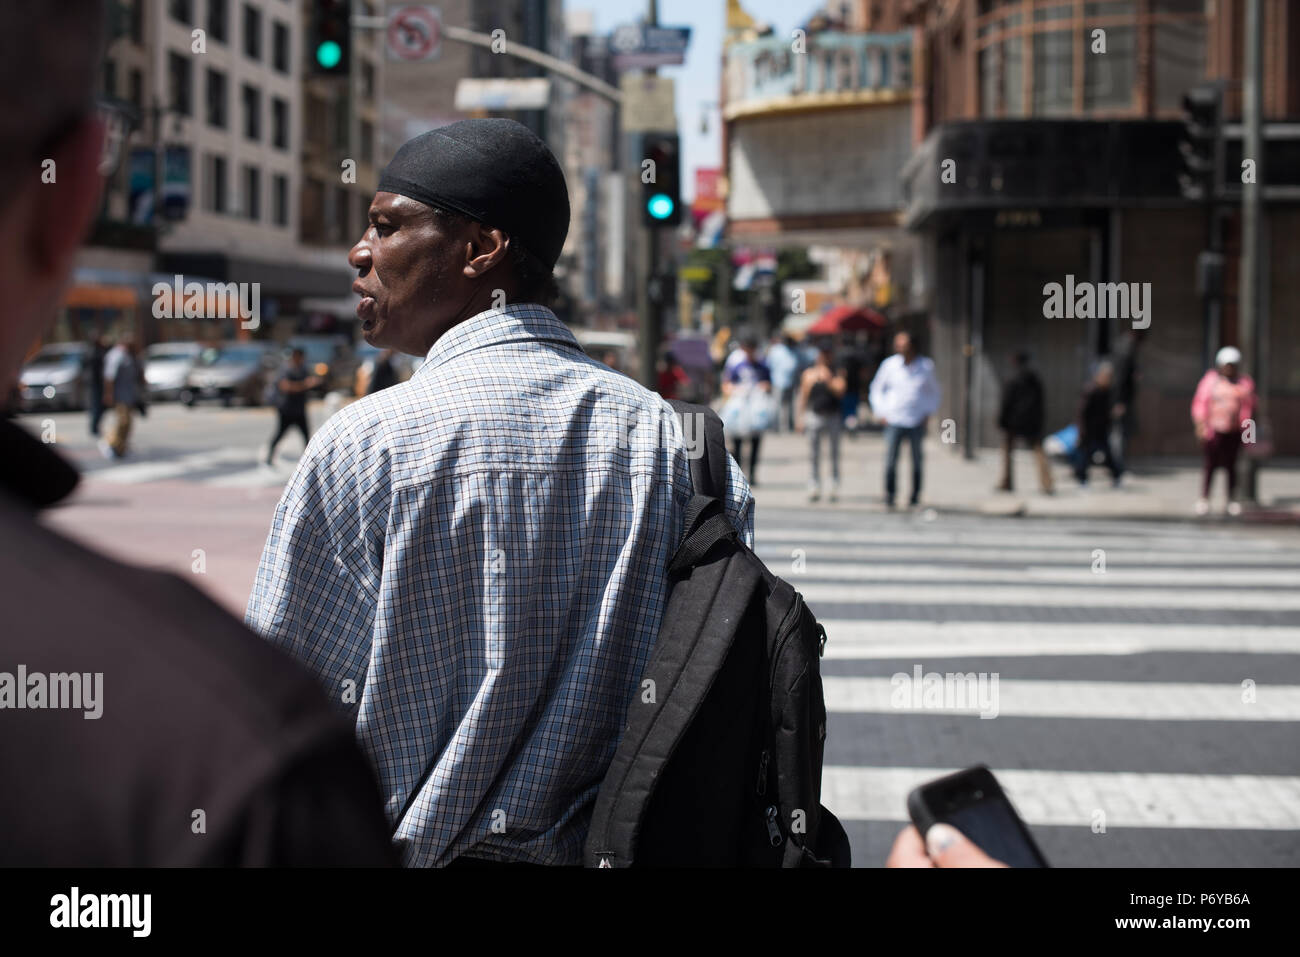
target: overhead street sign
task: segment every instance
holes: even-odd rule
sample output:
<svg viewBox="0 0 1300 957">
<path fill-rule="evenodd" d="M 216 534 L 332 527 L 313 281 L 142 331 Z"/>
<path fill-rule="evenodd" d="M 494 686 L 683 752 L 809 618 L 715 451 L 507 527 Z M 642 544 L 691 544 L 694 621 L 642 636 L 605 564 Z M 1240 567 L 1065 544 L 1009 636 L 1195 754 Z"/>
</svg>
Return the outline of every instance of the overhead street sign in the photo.
<svg viewBox="0 0 1300 957">
<path fill-rule="evenodd" d="M 691 27 L 668 27 L 639 24 L 625 24 L 615 29 L 610 37 L 609 44 L 614 56 L 615 67 L 620 70 L 677 65 L 684 64 L 691 31 Z"/>
<path fill-rule="evenodd" d="M 442 26 L 439 8 L 432 6 L 422 5 L 396 8 L 389 10 L 386 33 L 386 42 L 389 60 L 414 61 L 427 61 L 436 59 L 440 53 L 442 34 Z"/>
<path fill-rule="evenodd" d="M 648 75 L 626 74 L 620 78 L 620 91 L 623 96 L 623 104 L 620 112 L 622 132 L 641 132 L 671 130 L 676 129 L 674 80 L 670 78 Z"/>
</svg>

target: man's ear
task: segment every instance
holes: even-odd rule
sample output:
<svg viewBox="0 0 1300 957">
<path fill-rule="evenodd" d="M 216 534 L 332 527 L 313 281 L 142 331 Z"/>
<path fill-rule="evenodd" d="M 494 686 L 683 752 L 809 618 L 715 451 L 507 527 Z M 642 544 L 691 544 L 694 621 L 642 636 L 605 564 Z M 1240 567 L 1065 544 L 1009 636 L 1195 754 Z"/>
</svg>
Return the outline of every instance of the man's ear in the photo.
<svg viewBox="0 0 1300 957">
<path fill-rule="evenodd" d="M 104 136 L 104 124 L 97 115 L 90 115 L 64 139 L 50 157 L 40 157 L 42 164 L 47 158 L 53 161 L 54 182 L 41 182 L 34 187 L 36 201 L 31 208 L 31 217 L 25 226 L 31 273 L 35 278 L 62 282 L 96 212 L 104 181 L 98 169 Z"/>
<path fill-rule="evenodd" d="M 467 261 L 464 268 L 465 278 L 479 278 L 505 259 L 509 249 L 510 239 L 500 228 L 490 228 L 478 222 L 472 224 L 470 240 L 467 246 Z"/>
</svg>

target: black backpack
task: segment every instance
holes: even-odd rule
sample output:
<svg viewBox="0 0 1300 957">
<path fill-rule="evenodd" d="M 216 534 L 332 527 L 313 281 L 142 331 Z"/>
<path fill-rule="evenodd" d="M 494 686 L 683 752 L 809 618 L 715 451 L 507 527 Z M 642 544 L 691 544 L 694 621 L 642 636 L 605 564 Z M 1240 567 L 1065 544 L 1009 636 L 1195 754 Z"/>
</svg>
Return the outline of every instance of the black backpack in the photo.
<svg viewBox="0 0 1300 957">
<path fill-rule="evenodd" d="M 843 826 L 819 801 L 827 718 L 818 664 L 827 636 L 795 589 L 771 572 L 741 540 L 724 512 L 727 460 L 722 424 L 713 410 L 673 400 L 686 435 L 688 415 L 703 423 L 704 456 L 690 459 L 694 494 L 686 509 L 683 537 L 670 563 L 671 592 L 656 644 L 629 710 L 623 735 L 597 797 L 584 850 L 584 864 L 594 867 L 665 866 L 771 867 L 850 866 L 850 848 Z"/>
</svg>

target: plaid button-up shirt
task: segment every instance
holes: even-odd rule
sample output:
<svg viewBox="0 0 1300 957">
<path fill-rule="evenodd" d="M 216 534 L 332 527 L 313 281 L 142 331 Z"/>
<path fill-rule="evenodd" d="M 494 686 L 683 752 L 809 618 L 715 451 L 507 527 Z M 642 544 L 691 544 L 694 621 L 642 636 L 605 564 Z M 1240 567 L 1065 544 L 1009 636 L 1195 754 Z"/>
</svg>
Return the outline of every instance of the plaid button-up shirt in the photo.
<svg viewBox="0 0 1300 957">
<path fill-rule="evenodd" d="M 548 310 L 533 304 L 486 311 L 454 327 L 436 342 L 413 379 L 345 406 L 314 435 L 276 509 L 245 616 L 249 625 L 314 669 L 333 698 L 355 715 L 357 736 L 376 766 L 395 839 L 407 865 L 443 865 L 460 856 L 554 864 L 578 864 L 595 797 L 656 638 L 669 590 L 666 572 L 691 490 L 688 457 L 692 441 L 662 398 L 585 355 L 570 331 Z M 746 542 L 753 544 L 752 496 L 742 474 L 731 459 L 726 512 Z"/>
</svg>

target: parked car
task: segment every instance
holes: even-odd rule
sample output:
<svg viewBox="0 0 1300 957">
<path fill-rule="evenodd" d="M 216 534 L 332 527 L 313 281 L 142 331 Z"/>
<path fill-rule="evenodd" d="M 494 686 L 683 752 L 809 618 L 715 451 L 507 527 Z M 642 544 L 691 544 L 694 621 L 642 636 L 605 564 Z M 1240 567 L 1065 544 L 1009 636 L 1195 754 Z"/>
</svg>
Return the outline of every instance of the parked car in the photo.
<svg viewBox="0 0 1300 957">
<path fill-rule="evenodd" d="M 301 348 L 305 354 L 305 364 L 309 373 L 320 377 L 325 385 L 311 391 L 319 396 L 329 391 L 339 390 L 352 393 L 358 360 L 349 342 L 343 336 L 327 335 L 299 335 L 289 339 L 284 348 L 282 360 L 286 360 L 290 351 L 295 348 Z"/>
<path fill-rule="evenodd" d="M 23 368 L 20 375 L 20 407 L 24 412 L 40 409 L 83 409 L 88 405 L 91 371 L 91 348 L 85 342 L 51 344 L 41 348 Z"/>
<path fill-rule="evenodd" d="M 169 342 L 150 345 L 146 351 L 145 376 L 148 395 L 151 401 L 178 398 L 185 387 L 188 375 L 195 367 L 203 348 L 198 342 Z"/>
<path fill-rule="evenodd" d="M 358 363 L 354 378 L 353 394 L 359 397 L 366 394 L 373 373 L 375 360 L 383 350 L 364 341 L 356 348 L 356 356 Z M 408 380 L 423 359 L 414 357 L 394 351 L 391 361 L 399 383 Z"/>
<path fill-rule="evenodd" d="M 261 404 L 266 383 L 280 365 L 279 353 L 273 343 L 250 341 L 237 341 L 224 343 L 202 349 L 193 368 L 188 374 L 179 396 L 182 403 L 190 407 L 205 399 L 219 399 L 226 407 L 239 400 L 252 407 Z"/>
</svg>

